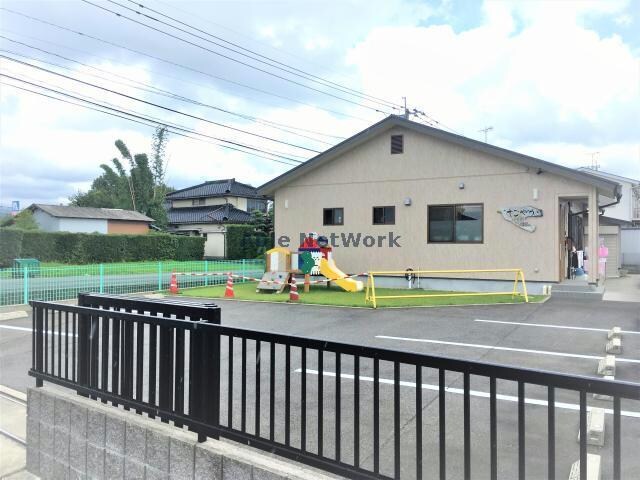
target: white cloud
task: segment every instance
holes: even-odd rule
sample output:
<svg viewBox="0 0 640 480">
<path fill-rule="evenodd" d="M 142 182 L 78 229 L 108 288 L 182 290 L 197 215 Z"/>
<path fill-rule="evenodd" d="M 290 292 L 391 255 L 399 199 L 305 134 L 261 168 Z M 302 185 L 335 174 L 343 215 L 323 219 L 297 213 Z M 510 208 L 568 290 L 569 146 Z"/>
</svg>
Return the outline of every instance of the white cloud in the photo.
<svg viewBox="0 0 640 480">
<path fill-rule="evenodd" d="M 448 25 L 417 27 L 383 27 L 375 29 L 349 53 L 349 61 L 358 68 L 368 90 L 387 97 L 407 96 L 411 104 L 420 106 L 433 117 L 471 137 L 481 138 L 480 129 L 487 125 L 495 126 L 490 139 L 501 145 L 530 153 L 541 152 L 544 158 L 572 166 L 577 155 L 581 157 L 581 166 L 586 160 L 584 153 L 599 149 L 603 166 L 607 165 L 616 173 L 640 177 L 640 165 L 637 155 L 640 122 L 631 123 L 640 110 L 638 91 L 639 57 L 616 35 L 604 38 L 580 24 L 581 15 L 615 14 L 625 7 L 624 2 L 556 2 L 550 16 L 547 2 L 487 2 L 484 7 L 485 19 L 479 27 L 457 33 Z"/>
</svg>

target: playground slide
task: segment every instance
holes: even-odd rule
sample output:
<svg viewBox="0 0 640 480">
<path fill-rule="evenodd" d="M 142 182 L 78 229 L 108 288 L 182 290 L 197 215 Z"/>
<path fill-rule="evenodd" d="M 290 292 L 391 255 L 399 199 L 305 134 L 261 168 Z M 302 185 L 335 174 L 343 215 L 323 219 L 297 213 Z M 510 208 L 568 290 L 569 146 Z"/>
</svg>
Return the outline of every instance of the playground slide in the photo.
<svg viewBox="0 0 640 480">
<path fill-rule="evenodd" d="M 337 268 L 334 261 L 323 258 L 320 261 L 320 273 L 327 278 L 345 290 L 352 292 L 363 290 L 363 282 L 349 278 L 345 278 L 347 275 Z"/>
</svg>

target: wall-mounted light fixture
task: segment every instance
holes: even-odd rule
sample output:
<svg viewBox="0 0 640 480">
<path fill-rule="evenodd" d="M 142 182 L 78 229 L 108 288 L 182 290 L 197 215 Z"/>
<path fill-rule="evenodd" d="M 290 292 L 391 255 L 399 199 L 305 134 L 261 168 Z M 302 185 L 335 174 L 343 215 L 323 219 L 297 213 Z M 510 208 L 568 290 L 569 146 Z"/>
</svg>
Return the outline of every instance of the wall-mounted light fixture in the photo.
<svg viewBox="0 0 640 480">
<path fill-rule="evenodd" d="M 460 182 L 458 186 L 459 189 L 461 190 L 465 188 L 465 186 L 464 182 Z"/>
<path fill-rule="evenodd" d="M 410 197 L 406 197 L 403 202 L 405 206 L 410 206 L 412 203 L 412 199 Z"/>
<path fill-rule="evenodd" d="M 288 209 L 288 199 L 285 199 L 284 204 L 284 208 L 287 209 Z"/>
<path fill-rule="evenodd" d="M 533 200 L 536 200 L 536 202 L 539 198 L 539 192 L 537 188 L 534 188 L 533 191 Z"/>
</svg>

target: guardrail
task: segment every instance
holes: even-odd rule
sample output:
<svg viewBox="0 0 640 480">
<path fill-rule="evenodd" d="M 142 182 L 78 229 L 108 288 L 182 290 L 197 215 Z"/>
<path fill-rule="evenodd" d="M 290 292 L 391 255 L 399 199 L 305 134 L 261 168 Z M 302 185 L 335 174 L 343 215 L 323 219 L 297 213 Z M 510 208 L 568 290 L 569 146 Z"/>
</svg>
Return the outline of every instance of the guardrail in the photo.
<svg viewBox="0 0 640 480">
<path fill-rule="evenodd" d="M 0 269 L 0 305 L 28 304 L 32 300 L 53 301 L 71 299 L 83 291 L 94 291 L 102 293 L 125 294 L 168 289 L 172 271 L 197 273 L 230 272 L 244 276 L 261 276 L 264 270 L 264 259 L 247 259 L 242 260 L 165 261 L 155 262 L 141 262 L 63 266 L 41 266 L 37 271 L 27 268 L 12 268 Z M 187 288 L 223 284 L 227 278 L 212 276 L 189 276 L 181 280 L 180 288 Z"/>
<path fill-rule="evenodd" d="M 455 269 L 453 270 L 417 270 L 395 271 L 374 271 L 368 272 L 368 278 L 366 287 L 365 298 L 365 303 L 371 303 L 374 308 L 377 308 L 377 299 L 408 298 L 445 297 L 479 296 L 494 295 L 510 295 L 513 297 L 522 296 L 528 304 L 528 295 L 523 271 L 520 269 Z M 456 292 L 432 294 L 423 294 L 409 293 L 401 295 L 376 295 L 374 275 L 395 276 L 405 276 L 410 275 L 414 277 L 417 275 L 431 275 L 452 274 L 456 275 L 470 273 L 515 273 L 515 279 L 512 291 L 488 292 Z M 520 282 L 522 289 L 522 293 L 517 289 Z"/>
<path fill-rule="evenodd" d="M 623 460 L 637 462 L 633 446 L 622 447 L 621 416 L 639 415 L 621 410 L 621 400 L 640 400 L 640 385 L 622 382 L 379 348 L 218 325 L 218 307 L 154 302 L 148 306 L 131 301 L 87 295 L 80 300 L 89 307 L 33 301 L 33 361 L 30 373 L 41 387 L 43 380 L 67 387 L 78 393 L 155 416 L 197 432 L 200 441 L 221 436 L 351 478 L 422 478 L 426 470 L 438 470 L 440 480 L 460 464 L 456 477 L 470 478 L 477 469 L 482 478 L 496 479 L 499 474 L 524 480 L 528 468 L 545 469 L 531 478 L 555 479 L 559 461 L 567 463 L 567 450 L 557 451 L 556 410 L 578 412 L 580 465 L 587 466 L 587 393 L 613 396 L 613 440 L 611 472 L 616 480 L 621 478 Z M 514 463 L 498 445 L 498 426 L 505 437 L 517 431 Z M 166 309 L 196 308 L 198 312 L 167 319 Z M 483 380 L 489 383 L 489 393 L 471 390 L 471 383 Z M 488 448 L 472 441 L 472 436 L 488 434 Z M 580 397 L 578 406 L 566 403 L 571 394 Z M 487 401 L 489 418 L 483 419 L 480 412 Z M 498 401 L 507 406 L 517 404 L 517 409 L 498 409 Z M 580 479 L 587 479 L 587 467 L 580 470 Z M 498 393 L 499 386 L 516 394 Z M 462 381 L 461 388 L 451 386 L 452 381 Z M 539 408 L 546 408 L 542 423 Z"/>
</svg>

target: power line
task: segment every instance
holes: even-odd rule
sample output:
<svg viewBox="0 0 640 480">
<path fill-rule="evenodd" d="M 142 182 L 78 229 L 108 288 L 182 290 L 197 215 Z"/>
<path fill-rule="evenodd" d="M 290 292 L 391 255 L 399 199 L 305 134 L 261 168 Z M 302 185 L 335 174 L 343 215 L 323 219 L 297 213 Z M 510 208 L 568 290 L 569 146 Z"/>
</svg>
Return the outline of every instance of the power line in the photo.
<svg viewBox="0 0 640 480">
<path fill-rule="evenodd" d="M 137 2 L 133 0 L 126 0 L 131 3 L 175 22 L 239 49 L 250 54 L 248 54 L 206 39 L 204 40 L 243 56 L 303 78 L 313 81 L 320 84 L 379 104 L 396 109 L 402 107 L 398 104 L 378 97 L 373 96 L 333 81 L 325 79 L 321 77 L 297 68 L 268 56 L 264 55 L 201 29 L 183 21 Z M 113 0 L 107 0 L 109 2 L 158 22 L 189 34 L 201 39 L 203 38 L 146 14 L 127 7 Z"/>
<path fill-rule="evenodd" d="M 281 124 L 277 124 L 268 120 L 236 112 L 195 100 L 185 96 L 168 91 L 146 83 L 131 79 L 79 61 L 21 42 L 0 35 L 0 38 L 2 38 L 49 55 L 55 56 L 69 62 L 72 62 L 94 70 L 126 80 L 128 83 L 124 83 L 85 72 L 85 74 L 99 79 L 120 84 L 185 102 L 205 107 L 267 126 L 267 127 L 279 130 L 311 140 L 328 145 L 333 145 L 323 140 L 293 131 L 298 129 L 297 127 Z M 41 62 L 77 73 L 76 71 L 68 67 L 8 50 L 3 50 L 12 54 Z M 326 134 L 318 133 L 317 134 L 329 137 L 344 138 Z M 130 83 L 134 83 L 140 86 L 133 86 Z"/>
<path fill-rule="evenodd" d="M 192 128 L 181 125 L 174 122 L 168 122 L 164 119 L 148 114 L 143 114 L 132 109 L 111 103 L 103 99 L 97 99 L 93 97 L 66 89 L 58 85 L 54 85 L 59 91 L 50 88 L 40 84 L 33 84 L 40 88 L 50 90 L 56 93 L 63 94 L 60 92 L 65 92 L 68 97 L 84 101 L 88 99 L 88 102 L 106 108 L 105 105 L 112 107 L 112 110 L 126 112 L 141 118 L 150 119 L 159 124 L 166 125 L 170 125 L 181 130 L 200 135 L 216 140 L 241 145 L 236 142 L 208 135 L 200 132 Z M 242 143 L 243 147 L 259 150 L 277 157 L 301 163 L 308 158 L 294 154 L 271 149 L 259 148 L 252 145 Z M 42 81 L 40 80 L 21 73 L 21 77 L 34 81 Z"/>
<path fill-rule="evenodd" d="M 182 111 L 151 102 L 101 86 L 65 75 L 51 70 L 0 54 L 0 58 L 4 58 L 17 63 L 24 65 L 76 82 L 102 90 L 145 104 L 159 108 L 188 117 L 225 128 L 274 142 L 284 144 L 296 148 L 316 153 L 322 153 L 309 148 L 255 133 L 234 127 L 199 116 L 190 114 Z"/>
<path fill-rule="evenodd" d="M 14 85 L 10 83 L 1 82 L 6 85 L 66 103 L 91 110 L 117 117 L 133 122 L 149 126 L 165 126 L 171 129 L 174 134 L 216 145 L 220 147 L 237 151 L 250 155 L 291 166 L 295 166 L 301 162 L 294 159 L 288 158 L 292 163 L 264 156 L 237 148 L 240 147 L 265 153 L 270 155 L 274 155 L 273 153 L 253 147 L 242 144 L 221 139 L 198 132 L 192 131 L 191 133 L 205 137 L 230 143 L 236 147 L 208 141 L 173 130 L 179 130 L 190 131 L 186 129 L 171 124 L 167 122 L 150 120 L 140 115 L 132 114 L 122 110 L 102 105 L 62 92 L 15 77 L 0 72 L 0 76 L 31 85 L 39 88 L 82 101 L 86 103 L 93 104 L 100 108 L 95 108 L 72 102 L 56 97 Z M 124 113 L 126 116 L 99 109 L 101 108 Z"/>
<path fill-rule="evenodd" d="M 202 16 L 189 11 L 183 8 L 178 7 L 175 3 L 168 2 L 161 0 L 155 0 L 155 2 L 163 5 L 169 8 L 180 12 L 199 21 L 227 31 L 233 34 L 246 39 L 251 42 L 256 43 L 281 55 L 284 55 L 318 68 L 326 72 L 335 74 L 343 78 L 347 77 L 342 73 L 337 72 L 329 67 L 310 60 L 310 59 L 298 54 L 276 47 L 243 32 L 231 28 L 227 25 L 215 22 L 208 18 L 203 18 Z"/>
<path fill-rule="evenodd" d="M 147 53 L 126 46 L 66 27 L 29 15 L 4 7 L 0 7 L 0 9 L 33 21 L 64 31 L 108 45 L 112 46 L 168 64 L 237 86 L 258 92 L 264 94 L 321 110 L 337 115 L 362 121 L 371 124 L 372 120 L 322 107 L 287 96 L 271 92 L 223 77 L 219 76 L 191 67 Z"/>
<path fill-rule="evenodd" d="M 35 46 L 6 37 L 0 35 L 0 37 L 10 41 L 66 60 L 122 78 L 134 83 L 142 83 L 100 68 L 74 60 L 53 52 L 48 51 Z M 87 55 L 94 58 L 111 62 L 117 65 L 128 66 L 108 57 L 98 56 L 89 52 L 32 36 L 23 35 L 16 32 L 8 31 L 9 33 L 40 42 L 57 46 L 64 49 L 70 50 Z M 293 129 L 308 133 L 341 140 L 345 140 L 345 137 L 337 135 L 325 133 L 314 130 L 299 127 L 251 116 L 244 114 L 239 115 L 244 115 L 248 118 L 253 118 L 274 125 Z M 153 74 L 176 80 L 183 83 L 194 85 L 207 90 L 211 90 L 211 86 L 167 74 L 161 72 L 153 71 Z M 331 113 L 342 114 L 308 104 L 302 103 Z M 152 85 L 151 87 L 159 91 L 164 91 Z M 257 99 L 257 103 L 265 104 L 266 103 Z"/>
<path fill-rule="evenodd" d="M 213 54 L 220 57 L 282 80 L 299 86 L 349 103 L 357 106 L 388 115 L 392 113 L 378 108 L 363 104 L 302 83 L 283 76 L 237 59 L 181 37 L 144 23 L 122 14 L 87 0 L 80 0 L 83 2 L 102 10 L 113 14 L 120 19 L 124 19 L 162 34 Z"/>
</svg>

